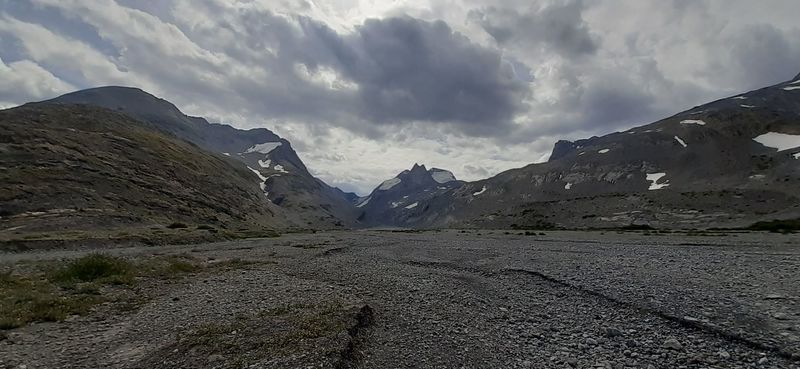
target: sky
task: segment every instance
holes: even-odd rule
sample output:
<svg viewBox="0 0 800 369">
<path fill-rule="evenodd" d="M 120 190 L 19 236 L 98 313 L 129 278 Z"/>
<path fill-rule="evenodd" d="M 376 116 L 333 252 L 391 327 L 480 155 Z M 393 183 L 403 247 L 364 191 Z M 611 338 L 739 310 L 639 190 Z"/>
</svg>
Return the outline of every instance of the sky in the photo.
<svg viewBox="0 0 800 369">
<path fill-rule="evenodd" d="M 702 103 L 791 79 L 800 72 L 800 0 L 544 0 L 160 0 L 0 0 L 0 108 L 51 98 L 70 91 L 106 85 L 136 86 L 176 104 L 184 113 L 242 128 L 265 127 L 288 139 L 312 173 L 332 185 L 363 194 L 415 163 L 451 170 L 459 179 L 474 180 L 547 159 L 556 140 L 586 138 L 649 123 Z"/>
</svg>

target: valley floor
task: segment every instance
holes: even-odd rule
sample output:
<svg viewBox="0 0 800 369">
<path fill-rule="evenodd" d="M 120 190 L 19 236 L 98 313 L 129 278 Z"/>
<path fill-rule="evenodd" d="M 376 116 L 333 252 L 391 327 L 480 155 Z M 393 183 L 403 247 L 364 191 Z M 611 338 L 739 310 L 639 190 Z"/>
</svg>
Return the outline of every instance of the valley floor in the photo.
<svg viewBox="0 0 800 369">
<path fill-rule="evenodd" d="M 37 323 L 5 331 L 0 341 L 0 368 L 165 368 L 216 367 L 286 368 L 291 367 L 376 368 L 800 368 L 800 235 L 749 233 L 691 235 L 683 233 L 550 232 L 527 235 L 518 231 L 448 231 L 435 232 L 363 231 L 286 235 L 276 238 L 164 247 L 111 248 L 103 252 L 129 259 L 155 254 L 178 254 L 211 264 L 227 260 L 245 260 L 241 267 L 197 272 L 181 278 L 141 285 L 137 293 L 148 297 L 133 309 L 119 310 L 111 302 L 96 306 L 91 312 L 59 322 Z M 0 254 L 0 268 L 8 269 L 48 260 L 77 258 L 93 250 L 75 250 Z"/>
</svg>

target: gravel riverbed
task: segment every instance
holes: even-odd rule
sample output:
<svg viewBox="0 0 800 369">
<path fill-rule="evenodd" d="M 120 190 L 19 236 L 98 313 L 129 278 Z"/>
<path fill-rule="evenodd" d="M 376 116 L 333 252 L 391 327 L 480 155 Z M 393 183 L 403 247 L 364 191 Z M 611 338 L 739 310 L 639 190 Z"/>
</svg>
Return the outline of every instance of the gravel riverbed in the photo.
<svg viewBox="0 0 800 369">
<path fill-rule="evenodd" d="M 550 232 L 526 236 L 514 231 L 447 231 L 420 232 L 364 231 L 291 234 L 275 238 L 179 246 L 108 248 L 103 253 L 129 258 L 154 254 L 185 254 L 209 263 L 236 258 L 256 262 L 243 268 L 215 273 L 200 273 L 165 283 L 153 283 L 140 287 L 148 300 L 132 311 L 121 312 L 102 304 L 87 314 L 55 323 L 37 323 L 6 331 L 0 341 L 0 368 L 285 368 L 290 367 L 385 368 L 800 368 L 800 236 L 746 232 L 708 235 L 595 232 Z M 10 268 L 23 262 L 75 258 L 98 249 L 0 253 L 0 267 Z M 313 332 L 298 336 L 294 330 L 311 328 Z"/>
</svg>

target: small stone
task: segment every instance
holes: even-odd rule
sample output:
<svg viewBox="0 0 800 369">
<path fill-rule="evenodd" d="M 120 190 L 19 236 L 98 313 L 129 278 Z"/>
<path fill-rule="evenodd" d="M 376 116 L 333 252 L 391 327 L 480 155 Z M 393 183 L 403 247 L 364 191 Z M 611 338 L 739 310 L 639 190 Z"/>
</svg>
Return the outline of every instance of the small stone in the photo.
<svg viewBox="0 0 800 369">
<path fill-rule="evenodd" d="M 722 350 L 718 352 L 718 355 L 720 358 L 725 360 L 730 359 L 731 356 L 730 355 L 727 351 L 723 350 Z"/>
<path fill-rule="evenodd" d="M 605 336 L 611 338 L 616 337 L 624 335 L 623 334 L 620 330 L 612 327 L 606 327 L 603 332 Z"/>
<path fill-rule="evenodd" d="M 208 356 L 207 360 L 209 363 L 213 363 L 223 361 L 224 359 L 225 358 L 221 355 L 217 354 L 213 354 L 209 356 Z"/>
<path fill-rule="evenodd" d="M 671 339 L 667 339 L 663 344 L 662 347 L 669 349 L 675 350 L 677 351 L 682 349 L 682 345 L 681 344 L 678 340 L 674 338 L 669 338 Z"/>
<path fill-rule="evenodd" d="M 593 346 L 597 345 L 598 343 L 595 339 L 591 338 L 586 338 L 584 342 L 585 342 L 585 344 Z"/>
<path fill-rule="evenodd" d="M 762 365 L 767 363 L 768 361 L 769 360 L 765 357 L 763 357 L 758 360 L 758 364 Z"/>
</svg>

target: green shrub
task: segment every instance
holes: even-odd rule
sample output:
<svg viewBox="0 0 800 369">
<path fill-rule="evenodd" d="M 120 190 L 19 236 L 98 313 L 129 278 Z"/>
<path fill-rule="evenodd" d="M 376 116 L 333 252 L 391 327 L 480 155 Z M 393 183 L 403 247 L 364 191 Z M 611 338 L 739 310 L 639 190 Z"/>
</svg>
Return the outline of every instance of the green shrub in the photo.
<svg viewBox="0 0 800 369">
<path fill-rule="evenodd" d="M 113 284 L 128 284 L 132 282 L 133 278 L 133 269 L 131 264 L 123 259 L 101 254 L 91 254 L 72 261 L 68 263 L 54 272 L 51 278 L 54 282 L 69 283 L 98 281 Z"/>
<path fill-rule="evenodd" d="M 188 228 L 188 225 L 184 223 L 180 222 L 174 222 L 168 225 L 167 224 L 167 228 L 172 229 L 177 229 Z"/>
<path fill-rule="evenodd" d="M 786 233 L 800 230 L 800 218 L 795 219 L 779 220 L 763 221 L 757 222 L 746 228 L 750 230 L 765 231 Z"/>
</svg>

